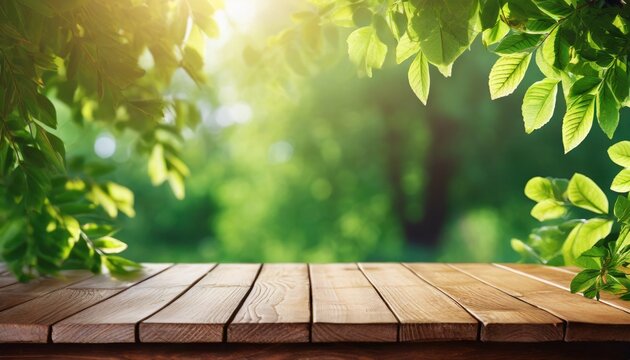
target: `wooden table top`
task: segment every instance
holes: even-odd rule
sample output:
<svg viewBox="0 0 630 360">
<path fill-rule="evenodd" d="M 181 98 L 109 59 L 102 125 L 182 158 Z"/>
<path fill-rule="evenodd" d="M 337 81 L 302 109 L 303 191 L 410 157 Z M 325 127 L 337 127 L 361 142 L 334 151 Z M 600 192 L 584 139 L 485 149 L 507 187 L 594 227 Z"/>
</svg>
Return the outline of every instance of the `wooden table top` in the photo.
<svg viewBox="0 0 630 360">
<path fill-rule="evenodd" d="M 280 343 L 365 342 L 470 341 L 495 342 L 603 341 L 630 341 L 630 303 L 606 295 L 598 302 L 569 292 L 568 286 L 577 269 L 518 264 L 364 263 L 333 264 L 147 264 L 139 274 L 123 279 L 77 271 L 65 271 L 60 278 L 41 279 L 18 284 L 0 263 L 0 343 L 135 343 Z"/>
</svg>

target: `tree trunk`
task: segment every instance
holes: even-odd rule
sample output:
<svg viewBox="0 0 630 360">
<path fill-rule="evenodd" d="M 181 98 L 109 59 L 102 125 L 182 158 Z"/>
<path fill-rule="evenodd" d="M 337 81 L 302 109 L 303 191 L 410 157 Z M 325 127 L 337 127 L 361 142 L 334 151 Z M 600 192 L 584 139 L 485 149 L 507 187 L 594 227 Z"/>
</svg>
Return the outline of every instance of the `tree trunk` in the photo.
<svg viewBox="0 0 630 360">
<path fill-rule="evenodd" d="M 419 198 L 410 198 L 405 194 L 403 185 L 405 141 L 407 135 L 404 128 L 395 121 L 387 121 L 385 138 L 387 146 L 387 174 L 392 190 L 392 204 L 393 210 L 399 221 L 405 238 L 409 244 L 426 248 L 433 249 L 438 246 L 448 214 L 448 200 L 449 186 L 457 165 L 453 150 L 457 127 L 455 122 L 448 118 L 429 113 L 427 119 L 430 130 L 430 145 L 423 165 L 427 181 L 426 185 Z M 422 202 L 422 217 L 418 219 L 411 218 L 407 212 L 409 202 Z"/>
</svg>

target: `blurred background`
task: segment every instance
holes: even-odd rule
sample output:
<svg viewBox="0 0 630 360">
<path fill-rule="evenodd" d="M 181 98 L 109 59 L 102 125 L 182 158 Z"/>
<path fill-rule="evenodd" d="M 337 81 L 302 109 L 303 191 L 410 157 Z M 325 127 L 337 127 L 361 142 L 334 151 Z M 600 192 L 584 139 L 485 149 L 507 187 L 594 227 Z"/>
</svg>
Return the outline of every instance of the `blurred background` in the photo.
<svg viewBox="0 0 630 360">
<path fill-rule="evenodd" d="M 177 200 L 166 185 L 153 188 L 147 175 L 146 159 L 133 156 L 134 137 L 90 125 L 80 128 L 69 120 L 69 110 L 57 101 L 61 133 L 69 153 L 116 164 L 112 178 L 135 191 L 136 217 L 121 220 L 118 236 L 129 244 L 126 256 L 139 261 L 506 261 L 519 259 L 510 247 L 511 237 L 525 237 L 536 221 L 528 215 L 532 204 L 523 194 L 524 184 L 533 176 L 569 177 L 575 172 L 582 172 L 604 186 L 610 183 L 617 169 L 609 164 L 605 149 L 611 142 L 598 130 L 592 132 L 584 143 L 565 157 L 562 152 L 560 117 L 554 117 L 549 126 L 526 136 L 519 108 L 526 88 L 541 77 L 534 65 L 514 95 L 491 102 L 486 79 L 496 56 L 486 51 L 479 40 L 454 65 L 451 78 L 445 78 L 432 68 L 429 104 L 425 108 L 410 90 L 407 80 L 408 63 L 396 66 L 390 57 L 385 67 L 370 79 L 360 77 L 346 55 L 344 34 L 329 59 L 300 77 L 280 63 L 276 68 L 267 66 L 265 76 L 243 60 L 243 49 L 265 43 L 266 39 L 292 24 L 290 14 L 306 5 L 300 0 L 286 1 L 281 6 L 269 0 L 229 0 L 216 16 L 222 35 L 207 42 L 205 68 L 211 86 L 199 89 L 183 72 L 176 73 L 167 97 L 191 96 L 198 105 L 200 122 L 196 130 L 186 133 L 185 158 L 191 170 L 184 200 Z M 622 121 L 618 137 L 630 131 L 628 124 Z M 563 114 L 561 100 L 555 113 Z"/>
</svg>

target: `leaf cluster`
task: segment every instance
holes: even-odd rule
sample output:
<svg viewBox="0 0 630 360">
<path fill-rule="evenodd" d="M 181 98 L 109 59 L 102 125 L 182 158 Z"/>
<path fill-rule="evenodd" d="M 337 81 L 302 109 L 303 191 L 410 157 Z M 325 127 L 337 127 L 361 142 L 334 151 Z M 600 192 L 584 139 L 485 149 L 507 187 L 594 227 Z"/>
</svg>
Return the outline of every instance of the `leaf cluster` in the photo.
<svg viewBox="0 0 630 360">
<path fill-rule="evenodd" d="M 168 180 L 177 198 L 184 197 L 184 181 L 189 171 L 180 158 L 181 130 L 195 126 L 199 118 L 194 106 L 184 98 L 163 96 L 176 69 L 181 69 L 200 86 L 204 85 L 203 64 L 205 37 L 217 35 L 217 27 L 212 17 L 216 4 L 207 0 L 160 1 L 148 0 L 95 1 L 91 0 L 53 0 L 49 1 L 7 0 L 0 5 L 0 148 L 0 239 L 3 259 L 8 262 L 11 270 L 22 279 L 53 273 L 65 268 L 87 268 L 98 273 L 104 265 L 112 272 L 134 270 L 138 265 L 117 255 L 127 246 L 113 237 L 112 221 L 120 213 L 133 217 L 133 193 L 124 186 L 101 179 L 111 168 L 105 164 L 87 164 L 80 159 L 67 158 L 65 145 L 57 131 L 58 120 L 54 103 L 60 101 L 72 110 L 72 120 L 79 124 L 95 122 L 117 133 L 129 132 L 135 135 L 138 153 L 149 155 L 149 174 L 154 185 Z"/>
</svg>

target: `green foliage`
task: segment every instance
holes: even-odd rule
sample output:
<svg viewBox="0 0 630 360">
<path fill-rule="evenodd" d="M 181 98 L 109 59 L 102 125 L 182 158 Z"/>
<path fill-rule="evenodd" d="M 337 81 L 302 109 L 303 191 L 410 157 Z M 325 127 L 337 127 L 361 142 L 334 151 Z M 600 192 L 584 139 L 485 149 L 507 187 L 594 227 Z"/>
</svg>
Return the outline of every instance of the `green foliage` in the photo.
<svg viewBox="0 0 630 360">
<path fill-rule="evenodd" d="M 199 86 L 203 85 L 202 61 L 204 47 L 204 32 L 209 36 L 216 35 L 217 28 L 212 17 L 214 6 L 207 0 L 168 1 L 128 0 L 106 2 L 89 0 L 45 1 L 6 0 L 0 6 L 0 194 L 0 242 L 3 246 L 2 257 L 20 279 L 55 273 L 64 268 L 86 268 L 98 273 L 104 266 L 112 272 L 122 272 L 136 269 L 138 265 L 115 254 L 124 250 L 127 245 L 111 236 L 116 232 L 111 223 L 120 213 L 134 217 L 134 194 L 124 186 L 102 179 L 112 168 L 104 163 L 86 163 L 80 158 L 66 159 L 65 145 L 58 135 L 55 102 L 63 103 L 72 109 L 72 118 L 78 124 L 97 123 L 119 133 L 130 132 L 135 134 L 138 154 L 150 154 L 150 175 L 154 185 L 168 180 L 177 197 L 184 197 L 183 180 L 189 171 L 180 159 L 181 131 L 197 122 L 194 116 L 179 116 L 194 109 L 185 98 L 163 98 L 175 70 L 181 67 Z M 173 121 L 166 121 L 164 114 L 173 113 Z M 148 59 L 149 65 L 143 66 L 142 58 Z"/>
<path fill-rule="evenodd" d="M 595 118 L 605 135 L 612 139 L 618 126 L 620 107 L 629 106 L 628 54 L 630 47 L 630 8 L 624 2 L 579 0 L 524 1 L 520 0 L 402 1 L 317 1 L 321 24 L 338 22 L 340 9 L 346 9 L 345 27 L 361 26 L 348 37 L 350 58 L 371 77 L 373 68 L 381 68 L 386 60 L 387 47 L 395 51 L 396 64 L 413 57 L 409 70 L 409 83 L 417 97 L 426 104 L 429 92 L 429 64 L 435 66 L 444 76 L 450 76 L 453 64 L 481 32 L 484 46 L 500 56 L 490 71 L 489 82 L 490 98 L 497 99 L 512 94 L 523 80 L 533 57 L 537 67 L 545 77 L 528 88 L 523 100 L 522 113 L 526 132 L 530 133 L 546 125 L 554 114 L 559 83 L 567 109 L 562 120 L 562 142 L 566 154 L 583 142 L 591 130 Z M 584 291 L 587 296 L 598 296 L 600 290 L 627 291 L 625 274 L 619 269 L 627 267 L 628 259 L 625 237 L 615 239 L 616 235 L 630 232 L 618 211 L 611 217 L 606 195 L 591 179 L 576 173 L 570 180 L 535 178 L 526 185 L 525 194 L 537 203 L 530 212 L 538 221 L 551 221 L 555 223 L 534 230 L 527 241 L 512 240 L 513 248 L 526 257 L 553 264 L 572 264 L 599 263 L 599 267 L 578 275 L 573 291 Z M 630 172 L 626 159 L 630 146 L 626 141 L 612 147 L 609 152 L 613 160 L 625 168 L 614 178 L 611 190 L 623 193 L 630 192 Z M 384 30 L 380 18 L 393 18 Z"/>
</svg>

